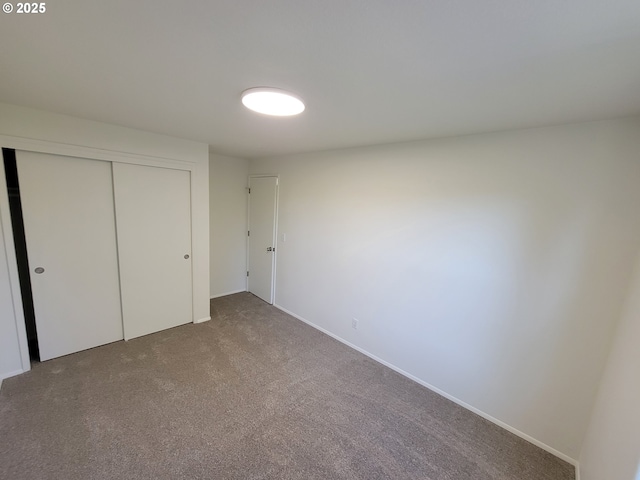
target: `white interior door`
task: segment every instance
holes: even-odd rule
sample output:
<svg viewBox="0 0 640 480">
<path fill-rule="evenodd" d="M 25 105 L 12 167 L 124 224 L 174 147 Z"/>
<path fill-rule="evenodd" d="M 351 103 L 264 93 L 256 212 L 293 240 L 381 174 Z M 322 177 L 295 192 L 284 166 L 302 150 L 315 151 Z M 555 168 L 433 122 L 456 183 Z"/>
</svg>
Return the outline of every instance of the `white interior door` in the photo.
<svg viewBox="0 0 640 480">
<path fill-rule="evenodd" d="M 248 274 L 248 290 L 268 303 L 273 304 L 274 298 L 274 280 L 276 233 L 278 177 L 273 176 L 249 178 L 249 212 L 248 263 L 249 267 Z"/>
<path fill-rule="evenodd" d="M 123 339 L 123 334 L 118 273 L 111 164 L 107 162 L 28 152 L 16 151 L 21 199 L 39 346 L 40 360 L 45 360 Z"/>
<path fill-rule="evenodd" d="M 191 226 L 190 188 L 190 172 L 170 169 L 118 163 L 113 163 L 113 169 L 122 305 L 125 339 L 130 339 L 187 323 L 192 322 Z"/>
</svg>

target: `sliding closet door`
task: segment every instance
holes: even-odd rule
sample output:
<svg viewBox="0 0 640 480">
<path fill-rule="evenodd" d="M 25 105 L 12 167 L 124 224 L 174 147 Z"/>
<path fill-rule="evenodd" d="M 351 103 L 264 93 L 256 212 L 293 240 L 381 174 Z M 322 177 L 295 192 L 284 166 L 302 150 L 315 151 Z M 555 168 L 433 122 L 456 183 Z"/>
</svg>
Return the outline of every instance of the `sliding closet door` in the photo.
<svg viewBox="0 0 640 480">
<path fill-rule="evenodd" d="M 41 361 L 123 339 L 115 228 L 111 164 L 106 162 L 45 154 L 19 151 L 16 155 L 30 273 Z"/>
<path fill-rule="evenodd" d="M 186 171 L 127 164 L 113 163 L 118 245 L 125 340 L 192 322 L 191 228 L 190 187 L 190 172 Z"/>
</svg>

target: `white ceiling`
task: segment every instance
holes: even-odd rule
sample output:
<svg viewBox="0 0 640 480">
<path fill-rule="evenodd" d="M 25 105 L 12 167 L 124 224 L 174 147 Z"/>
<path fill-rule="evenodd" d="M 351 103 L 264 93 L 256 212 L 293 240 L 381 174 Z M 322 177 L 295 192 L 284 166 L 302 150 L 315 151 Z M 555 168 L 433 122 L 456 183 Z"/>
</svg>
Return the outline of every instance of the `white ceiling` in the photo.
<svg viewBox="0 0 640 480">
<path fill-rule="evenodd" d="M 194 0 L 190 1 L 146 0 L 48 0 L 46 14 L 0 14 L 0 101 L 207 142 L 213 152 L 247 158 L 590 120 L 640 114 L 640 0 Z M 308 109 L 298 118 L 272 118 L 248 112 L 240 103 L 240 92 L 255 85 L 289 89 L 304 98 Z"/>
</svg>

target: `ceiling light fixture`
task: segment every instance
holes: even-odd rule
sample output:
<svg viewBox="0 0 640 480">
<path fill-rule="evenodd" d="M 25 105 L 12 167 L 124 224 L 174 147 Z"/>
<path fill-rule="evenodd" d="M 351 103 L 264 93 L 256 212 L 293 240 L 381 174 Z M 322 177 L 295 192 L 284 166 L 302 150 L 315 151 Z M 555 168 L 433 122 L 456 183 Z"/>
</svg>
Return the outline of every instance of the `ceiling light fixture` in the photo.
<svg viewBox="0 0 640 480">
<path fill-rule="evenodd" d="M 242 102 L 244 106 L 253 111 L 267 115 L 278 116 L 290 116 L 300 114 L 305 110 L 305 106 L 301 99 L 295 95 L 280 89 L 265 87 L 258 87 L 245 90 L 242 94 Z"/>
</svg>

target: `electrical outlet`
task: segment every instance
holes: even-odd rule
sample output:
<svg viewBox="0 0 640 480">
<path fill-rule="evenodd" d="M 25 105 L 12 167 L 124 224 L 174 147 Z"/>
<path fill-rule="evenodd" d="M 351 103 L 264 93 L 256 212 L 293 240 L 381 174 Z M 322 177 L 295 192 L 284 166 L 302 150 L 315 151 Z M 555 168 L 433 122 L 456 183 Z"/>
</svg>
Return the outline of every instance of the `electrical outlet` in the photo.
<svg viewBox="0 0 640 480">
<path fill-rule="evenodd" d="M 358 328 L 358 326 L 359 320 L 355 318 L 352 318 L 352 328 L 355 330 L 359 329 Z"/>
</svg>

